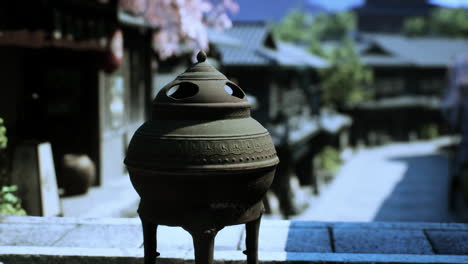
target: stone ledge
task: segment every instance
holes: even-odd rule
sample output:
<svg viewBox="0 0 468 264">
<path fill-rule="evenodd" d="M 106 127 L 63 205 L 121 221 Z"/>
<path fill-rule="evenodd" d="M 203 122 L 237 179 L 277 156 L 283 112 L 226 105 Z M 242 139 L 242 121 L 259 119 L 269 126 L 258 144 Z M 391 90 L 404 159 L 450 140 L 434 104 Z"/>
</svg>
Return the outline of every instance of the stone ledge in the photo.
<svg viewBox="0 0 468 264">
<path fill-rule="evenodd" d="M 304 222 L 277 220 L 264 220 L 261 225 L 259 241 L 259 258 L 262 263 L 294 263 L 298 262 L 319 263 L 446 263 L 468 263 L 468 224 L 434 223 L 348 223 Z M 0 264 L 39 263 L 142 263 L 143 251 L 140 221 L 136 218 L 51 218 L 0 216 Z M 158 250 L 161 254 L 158 263 L 193 263 L 193 247 L 190 235 L 181 228 L 160 226 L 158 230 Z M 241 253 L 245 248 L 245 231 L 242 225 L 227 227 L 220 231 L 215 242 L 215 263 L 245 263 L 247 257 Z"/>
<path fill-rule="evenodd" d="M 71 264 L 84 264 L 88 263 L 105 264 L 143 264 L 143 254 L 141 249 L 112 249 L 90 248 L 69 248 L 39 247 L 0 247 L 0 263 L 9 264 L 60 264 L 64 263 Z M 365 264 L 369 263 L 382 264 L 464 264 L 468 263 L 468 256 L 438 255 L 387 254 L 358 254 L 336 253 L 301 253 L 279 252 L 271 252 L 259 251 L 259 263 L 271 264 L 280 263 L 360 263 Z M 164 257 L 159 257 L 157 263 L 162 264 L 171 264 L 194 263 L 193 250 L 181 250 L 179 251 L 168 251 L 164 253 Z M 242 264 L 246 263 L 246 256 L 239 251 L 215 251 L 215 263 L 223 263 Z"/>
</svg>

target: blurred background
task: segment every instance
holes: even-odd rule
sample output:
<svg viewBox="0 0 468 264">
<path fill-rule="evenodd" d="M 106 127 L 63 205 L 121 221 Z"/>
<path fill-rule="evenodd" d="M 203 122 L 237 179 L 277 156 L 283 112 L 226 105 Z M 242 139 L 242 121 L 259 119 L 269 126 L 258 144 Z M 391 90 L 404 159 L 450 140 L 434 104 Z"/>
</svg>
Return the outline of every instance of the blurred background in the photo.
<svg viewBox="0 0 468 264">
<path fill-rule="evenodd" d="M 128 144 L 134 132 L 151 114 L 151 102 L 161 88 L 193 63 L 196 52 L 206 50 L 210 63 L 245 91 L 252 106 L 252 116 L 270 130 L 280 161 L 272 188 L 265 200 L 267 218 L 330 221 L 381 221 L 468 222 L 468 0 L 274 0 L 168 0 L 41 0 L 37 1 L 1 1 L 0 10 L 0 214 L 95 217 L 135 217 L 139 199 L 130 182 L 123 162 Z"/>
</svg>

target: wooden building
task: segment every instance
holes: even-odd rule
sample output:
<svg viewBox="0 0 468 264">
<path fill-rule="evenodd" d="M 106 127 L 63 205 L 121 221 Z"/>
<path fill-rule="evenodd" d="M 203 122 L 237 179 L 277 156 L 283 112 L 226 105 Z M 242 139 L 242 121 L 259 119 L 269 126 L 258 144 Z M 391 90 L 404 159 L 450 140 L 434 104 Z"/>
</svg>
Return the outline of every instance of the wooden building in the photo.
<svg viewBox="0 0 468 264">
<path fill-rule="evenodd" d="M 353 118 L 356 122 L 353 129 L 355 142 L 359 139 L 363 139 L 371 144 L 384 142 L 390 140 L 405 140 L 425 137 L 424 132 L 428 125 L 435 126 L 439 132 L 444 133 L 446 129 L 440 111 L 440 97 L 446 86 L 447 74 L 447 67 L 455 54 L 468 50 L 468 41 L 459 39 L 420 37 L 411 38 L 399 35 L 383 34 L 364 34 L 359 45 L 359 51 L 362 62 L 372 68 L 374 73 L 374 83 L 371 89 L 375 96 L 374 100 L 362 103 L 351 108 Z"/>
<path fill-rule="evenodd" d="M 75 0 L 46 0 L 42 1 L 1 1 L 0 6 L 0 116 L 4 119 L 9 132 L 9 150 L 14 153 L 15 148 L 27 142 L 51 142 L 57 175 L 60 186 L 71 179 L 61 171 L 64 155 L 68 154 L 87 155 L 96 166 L 97 176 L 93 184 L 107 184 L 125 175 L 123 160 L 128 142 L 134 131 L 146 118 L 150 98 L 151 84 L 151 61 L 152 55 L 151 40 L 152 28 L 119 8 L 117 1 Z"/>
</svg>

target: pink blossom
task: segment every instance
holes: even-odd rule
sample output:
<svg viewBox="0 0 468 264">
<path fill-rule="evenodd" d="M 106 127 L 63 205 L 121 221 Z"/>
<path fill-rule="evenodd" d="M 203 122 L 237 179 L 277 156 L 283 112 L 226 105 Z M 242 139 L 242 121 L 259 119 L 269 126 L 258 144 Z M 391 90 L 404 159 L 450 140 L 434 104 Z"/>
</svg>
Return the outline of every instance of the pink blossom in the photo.
<svg viewBox="0 0 468 264">
<path fill-rule="evenodd" d="M 122 8 L 133 15 L 142 16 L 149 23 L 158 27 L 160 29 L 153 35 L 153 46 L 155 50 L 162 59 L 178 54 L 181 50 L 181 45 L 184 45 L 194 50 L 208 50 L 208 38 L 206 28 L 211 27 L 221 30 L 231 26 L 231 22 L 226 12 L 237 12 L 239 7 L 235 0 L 119 0 L 119 3 Z"/>
</svg>

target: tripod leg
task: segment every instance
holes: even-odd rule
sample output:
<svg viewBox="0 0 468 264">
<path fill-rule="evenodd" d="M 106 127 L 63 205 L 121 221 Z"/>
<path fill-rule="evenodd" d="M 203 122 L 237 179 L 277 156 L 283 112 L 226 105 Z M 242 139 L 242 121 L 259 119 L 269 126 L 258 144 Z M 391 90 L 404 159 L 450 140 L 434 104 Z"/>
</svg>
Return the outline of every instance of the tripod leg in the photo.
<svg viewBox="0 0 468 264">
<path fill-rule="evenodd" d="M 248 223 L 246 223 L 246 248 L 247 260 L 247 264 L 258 264 L 258 244 L 259 230 L 261 219 L 261 215 L 258 219 Z"/>
<path fill-rule="evenodd" d="M 156 262 L 156 258 L 160 254 L 156 251 L 157 247 L 157 237 L 156 239 L 157 231 L 157 225 L 150 222 L 145 222 L 147 221 L 142 220 L 143 233 L 144 245 L 144 264 L 155 264 Z"/>
<path fill-rule="evenodd" d="M 213 264 L 213 259 L 214 245 L 215 237 L 219 229 L 213 228 L 189 228 L 183 227 L 192 235 L 195 254 L 195 264 Z"/>
</svg>

